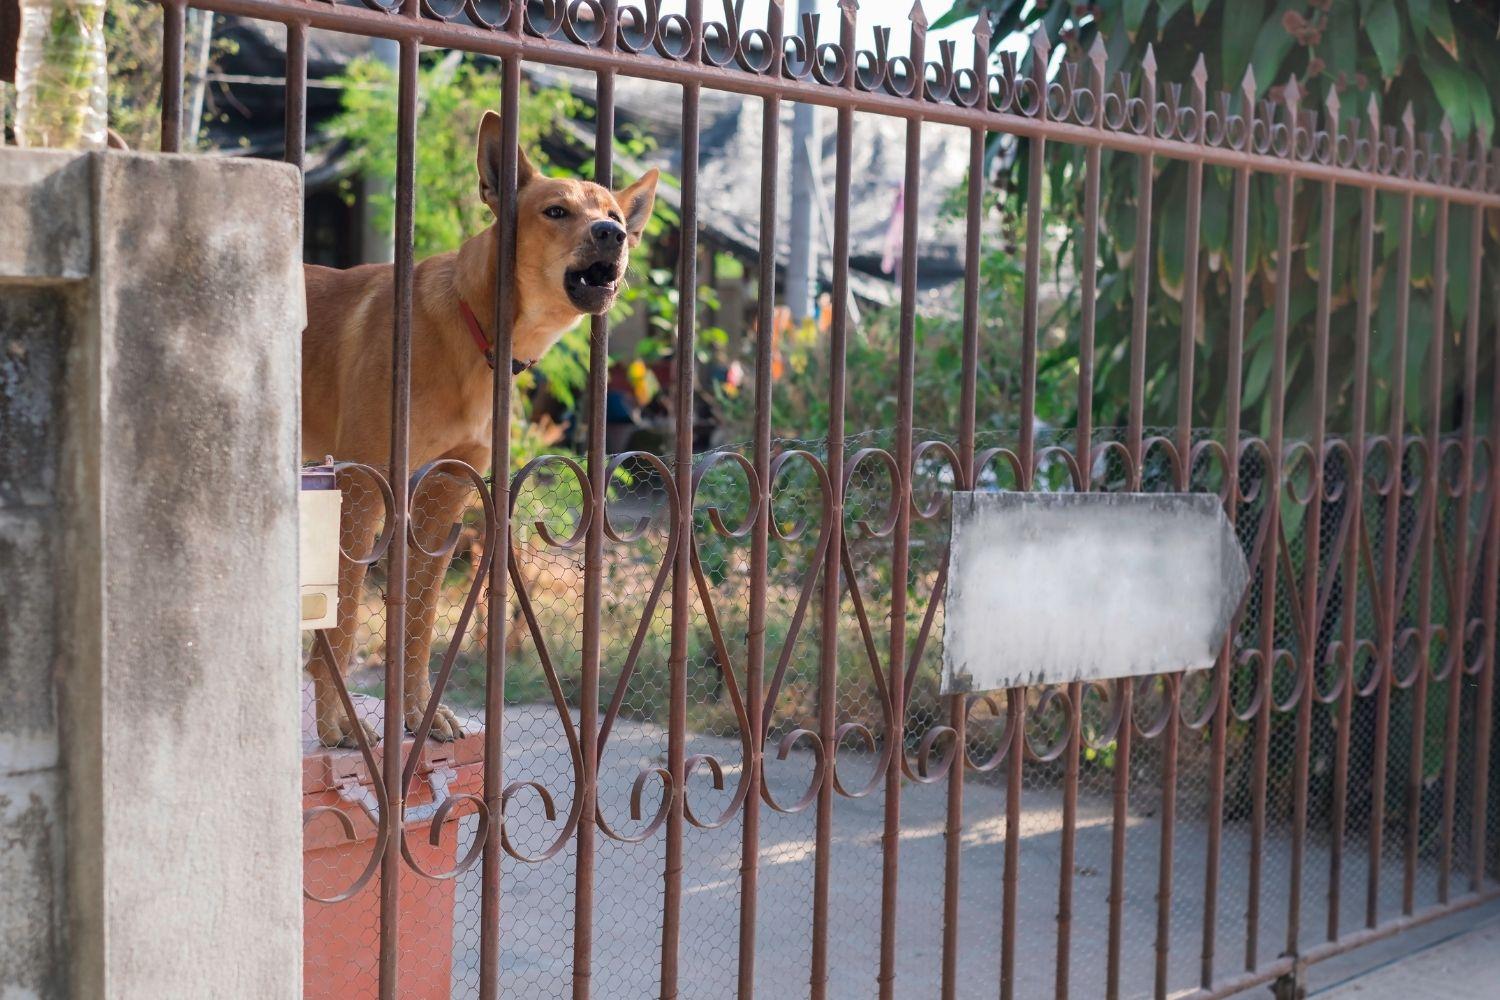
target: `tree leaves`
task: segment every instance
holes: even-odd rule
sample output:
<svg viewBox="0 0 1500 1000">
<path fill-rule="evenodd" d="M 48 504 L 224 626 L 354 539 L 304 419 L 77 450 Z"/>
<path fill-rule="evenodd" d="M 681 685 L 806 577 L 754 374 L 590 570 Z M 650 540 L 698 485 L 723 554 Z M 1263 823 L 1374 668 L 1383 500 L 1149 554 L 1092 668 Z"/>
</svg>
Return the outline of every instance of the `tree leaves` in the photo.
<svg viewBox="0 0 1500 1000">
<path fill-rule="evenodd" d="M 1226 89 L 1236 86 L 1250 62 L 1256 40 L 1265 22 L 1265 0 L 1244 0 L 1224 5 L 1223 28 L 1223 45 L 1221 62 L 1223 71 L 1222 82 Z M 1267 85 L 1267 81 L 1261 81 L 1262 89 Z"/>
<path fill-rule="evenodd" d="M 1380 65 L 1382 76 L 1387 81 L 1394 77 L 1399 69 L 1402 57 L 1402 32 L 1398 11 L 1393 3 L 1381 2 L 1373 5 L 1367 12 L 1364 25 L 1367 35 Z"/>
<path fill-rule="evenodd" d="M 1443 53 L 1426 50 L 1420 56 L 1421 66 L 1434 90 L 1438 103 L 1452 123 L 1455 138 L 1463 139 L 1468 136 L 1473 119 L 1469 94 L 1469 79 L 1463 70 Z"/>
</svg>

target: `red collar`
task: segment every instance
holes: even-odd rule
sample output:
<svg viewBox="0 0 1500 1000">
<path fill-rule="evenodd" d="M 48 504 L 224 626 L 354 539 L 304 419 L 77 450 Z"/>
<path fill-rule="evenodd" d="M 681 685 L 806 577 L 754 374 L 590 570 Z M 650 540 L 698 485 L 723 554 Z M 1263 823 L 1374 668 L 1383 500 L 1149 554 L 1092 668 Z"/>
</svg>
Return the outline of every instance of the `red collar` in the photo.
<svg viewBox="0 0 1500 1000">
<path fill-rule="evenodd" d="M 496 367 L 494 350 L 475 315 L 465 300 L 459 299 L 460 312 L 474 342 L 492 370 Z M 511 365 L 512 374 L 517 375 L 534 365 L 534 361 L 523 361 L 513 358 Z"/>
</svg>

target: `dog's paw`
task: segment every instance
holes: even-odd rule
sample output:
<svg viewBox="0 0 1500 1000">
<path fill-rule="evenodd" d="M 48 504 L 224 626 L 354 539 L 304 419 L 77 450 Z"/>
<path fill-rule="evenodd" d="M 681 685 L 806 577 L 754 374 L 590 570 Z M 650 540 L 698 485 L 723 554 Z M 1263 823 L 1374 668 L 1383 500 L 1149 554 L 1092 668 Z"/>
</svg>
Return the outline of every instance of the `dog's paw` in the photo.
<svg viewBox="0 0 1500 1000">
<path fill-rule="evenodd" d="M 339 712 L 335 717 L 318 719 L 318 733 L 320 742 L 326 747 L 351 749 L 358 748 L 359 744 L 354 732 L 348 720 Z M 380 735 L 372 724 L 364 718 L 360 718 L 355 723 L 363 729 L 368 745 L 373 746 L 380 741 Z"/>
<path fill-rule="evenodd" d="M 440 703 L 434 716 L 428 736 L 440 742 L 449 742 L 457 740 L 464 735 L 464 730 L 457 716 L 450 708 Z M 408 730 L 415 733 L 420 726 L 425 709 L 424 707 L 413 709 L 409 708 L 406 713 L 406 722 Z"/>
</svg>

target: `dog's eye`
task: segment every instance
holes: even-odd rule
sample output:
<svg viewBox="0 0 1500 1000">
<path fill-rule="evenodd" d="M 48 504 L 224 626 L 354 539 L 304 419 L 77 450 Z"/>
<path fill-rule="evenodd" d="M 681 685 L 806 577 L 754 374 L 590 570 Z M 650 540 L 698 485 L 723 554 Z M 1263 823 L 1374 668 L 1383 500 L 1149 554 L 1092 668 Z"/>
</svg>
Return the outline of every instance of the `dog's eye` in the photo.
<svg viewBox="0 0 1500 1000">
<path fill-rule="evenodd" d="M 547 218 L 554 219 L 563 219 L 569 214 L 566 208 L 554 205 L 544 209 L 543 213 Z"/>
<path fill-rule="evenodd" d="M 619 224 L 623 224 L 623 220 L 619 213 L 611 211 L 607 214 L 609 218 Z"/>
</svg>

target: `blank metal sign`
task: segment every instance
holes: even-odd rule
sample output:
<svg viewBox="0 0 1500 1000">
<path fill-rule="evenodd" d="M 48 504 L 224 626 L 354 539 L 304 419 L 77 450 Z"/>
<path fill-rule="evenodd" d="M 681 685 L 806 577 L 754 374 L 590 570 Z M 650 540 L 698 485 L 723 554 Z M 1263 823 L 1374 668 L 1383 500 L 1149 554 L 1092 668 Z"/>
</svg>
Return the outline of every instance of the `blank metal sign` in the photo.
<svg viewBox="0 0 1500 1000">
<path fill-rule="evenodd" d="M 1126 677 L 1212 666 L 1249 577 L 1245 558 L 1214 494 L 1071 494 L 960 492 L 954 494 L 945 617 L 943 693 L 985 691 L 1035 684 Z"/>
</svg>

